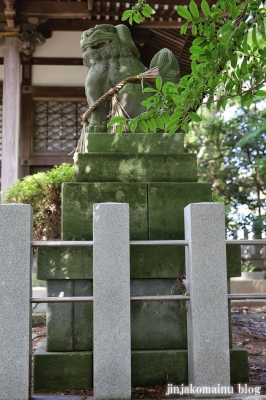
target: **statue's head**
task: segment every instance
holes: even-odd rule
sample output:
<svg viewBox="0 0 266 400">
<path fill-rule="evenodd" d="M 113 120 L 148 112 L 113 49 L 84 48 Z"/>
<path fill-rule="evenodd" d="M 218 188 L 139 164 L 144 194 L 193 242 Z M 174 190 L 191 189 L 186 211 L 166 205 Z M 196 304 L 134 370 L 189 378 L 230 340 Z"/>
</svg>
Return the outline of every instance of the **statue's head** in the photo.
<svg viewBox="0 0 266 400">
<path fill-rule="evenodd" d="M 104 59 L 125 56 L 130 56 L 139 59 L 140 57 L 138 50 L 132 40 L 129 29 L 124 25 L 115 26 L 107 24 L 98 25 L 86 31 L 82 34 L 80 44 L 83 55 L 85 65 Z"/>
</svg>

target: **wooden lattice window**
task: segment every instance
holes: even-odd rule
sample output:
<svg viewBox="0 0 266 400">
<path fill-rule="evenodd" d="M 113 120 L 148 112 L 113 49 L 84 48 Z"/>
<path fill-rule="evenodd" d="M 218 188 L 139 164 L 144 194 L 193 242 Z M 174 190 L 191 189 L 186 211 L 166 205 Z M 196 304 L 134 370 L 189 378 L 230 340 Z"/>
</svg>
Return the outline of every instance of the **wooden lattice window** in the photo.
<svg viewBox="0 0 266 400">
<path fill-rule="evenodd" d="M 68 153 L 72 151 L 76 148 L 82 128 L 82 116 L 88 107 L 86 101 L 34 101 L 34 128 L 33 147 L 35 152 L 57 152 Z"/>
</svg>

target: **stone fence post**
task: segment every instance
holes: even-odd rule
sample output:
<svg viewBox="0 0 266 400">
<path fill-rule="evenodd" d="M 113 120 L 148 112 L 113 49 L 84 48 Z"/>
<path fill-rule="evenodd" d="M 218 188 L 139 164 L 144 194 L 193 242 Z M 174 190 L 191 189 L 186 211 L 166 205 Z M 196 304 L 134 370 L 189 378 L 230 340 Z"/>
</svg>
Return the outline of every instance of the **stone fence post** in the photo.
<svg viewBox="0 0 266 400">
<path fill-rule="evenodd" d="M 32 222 L 32 208 L 30 205 L 14 204 L 1 204 L 0 210 L 0 305 L 0 400 L 26 400 L 30 399 L 31 361 L 31 306 L 30 302 L 31 292 L 31 245 L 33 225 Z"/>
<path fill-rule="evenodd" d="M 189 283 L 189 289 L 190 299 L 188 307 L 188 358 L 189 384 L 201 388 L 217 388 L 218 392 L 220 387 L 230 388 L 229 329 L 228 314 L 227 282 L 225 228 L 224 205 L 217 203 L 196 203 L 188 205 L 185 209 L 185 237 L 189 244 L 186 250 L 186 276 Z M 198 394 L 202 397 L 227 397 L 229 393 L 213 393 Z"/>
<path fill-rule="evenodd" d="M 101 203 L 94 204 L 93 213 L 93 292 L 94 302 L 93 307 L 94 335 L 94 400 L 100 400 L 131 399 L 131 344 L 130 321 L 130 254 L 129 231 L 129 205 L 121 203 Z"/>
</svg>

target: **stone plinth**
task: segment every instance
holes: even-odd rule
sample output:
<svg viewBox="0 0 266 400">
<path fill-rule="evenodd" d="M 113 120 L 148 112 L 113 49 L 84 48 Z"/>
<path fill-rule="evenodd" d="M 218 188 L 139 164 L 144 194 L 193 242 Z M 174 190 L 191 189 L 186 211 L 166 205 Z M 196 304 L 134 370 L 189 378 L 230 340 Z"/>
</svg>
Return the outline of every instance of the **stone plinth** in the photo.
<svg viewBox="0 0 266 400">
<path fill-rule="evenodd" d="M 197 183 L 196 162 L 196 154 L 183 154 L 183 135 L 179 133 L 169 137 L 164 134 L 126 134 L 121 136 L 104 133 L 87 135 L 88 153 L 77 153 L 75 159 L 75 183 L 64 183 L 62 194 L 62 240 L 93 240 L 93 203 L 116 202 L 129 204 L 130 232 L 130 240 L 184 239 L 184 208 L 191 203 L 211 202 L 211 184 Z M 156 384 L 167 384 L 167 371 L 177 385 L 187 380 L 187 315 L 186 306 L 180 302 L 150 302 L 136 301 L 131 303 L 132 386 L 148 386 Z M 185 270 L 185 250 L 179 246 L 135 246 L 130 249 L 130 263 L 131 295 L 183 294 L 177 279 Z M 93 326 L 92 304 L 67 304 L 58 311 L 58 304 L 51 305 L 48 312 L 48 329 L 46 353 L 40 354 L 34 372 L 39 378 L 35 390 L 39 391 L 46 384 L 43 380 L 41 384 L 41 358 L 47 358 L 56 354 L 60 366 L 60 356 L 65 363 L 67 357 L 71 358 L 71 352 L 89 353 L 93 351 Z M 52 248 L 39 250 L 37 278 L 48 280 L 48 290 L 54 290 L 58 282 L 57 292 L 71 290 L 72 295 L 93 295 L 93 248 Z M 240 276 L 240 249 L 233 247 L 227 249 L 227 277 Z M 231 360 L 231 371 L 234 371 L 235 382 L 247 382 L 247 362 L 240 367 L 239 358 L 235 355 Z M 72 378 L 71 384 L 64 387 L 74 389 L 76 384 Z M 47 390 L 52 390 L 53 383 L 49 382 L 46 386 Z M 76 383 L 79 388 L 81 381 L 76 373 Z M 246 353 L 241 351 L 241 361 L 246 357 Z M 231 354 L 239 354 L 239 350 L 232 350 Z M 58 331 L 61 335 L 60 341 L 57 337 Z M 62 380 L 68 382 L 65 375 Z"/>
</svg>

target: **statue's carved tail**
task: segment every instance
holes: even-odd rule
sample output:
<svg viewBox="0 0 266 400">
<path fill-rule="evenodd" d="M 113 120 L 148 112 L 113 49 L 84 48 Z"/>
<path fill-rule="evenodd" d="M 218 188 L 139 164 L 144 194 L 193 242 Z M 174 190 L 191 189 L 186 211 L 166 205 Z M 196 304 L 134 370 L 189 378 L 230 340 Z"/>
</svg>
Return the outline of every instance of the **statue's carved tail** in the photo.
<svg viewBox="0 0 266 400">
<path fill-rule="evenodd" d="M 150 69 L 155 67 L 157 66 L 159 70 L 160 76 L 161 76 L 163 80 L 163 84 L 167 82 L 172 82 L 176 84 L 179 82 L 180 78 L 180 71 L 179 64 L 176 58 L 172 52 L 169 49 L 165 48 L 156 53 L 155 55 L 151 61 L 150 65 Z"/>
</svg>

